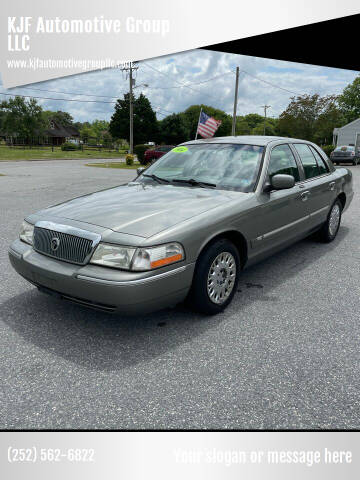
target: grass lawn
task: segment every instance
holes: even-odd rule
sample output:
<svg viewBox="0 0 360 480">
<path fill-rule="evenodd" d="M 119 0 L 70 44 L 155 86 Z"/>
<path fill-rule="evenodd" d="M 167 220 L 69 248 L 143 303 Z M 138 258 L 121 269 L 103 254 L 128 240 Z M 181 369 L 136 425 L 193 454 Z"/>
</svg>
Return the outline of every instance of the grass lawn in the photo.
<svg viewBox="0 0 360 480">
<path fill-rule="evenodd" d="M 105 158 L 119 158 L 124 157 L 124 151 L 120 150 L 119 152 L 113 151 L 86 150 L 82 151 L 62 151 L 60 147 L 54 147 L 54 152 L 52 152 L 50 147 L 42 148 L 36 148 L 28 149 L 15 148 L 4 146 L 0 146 L 0 161 L 32 160 L 37 159 L 49 160 L 52 159 L 60 159 Z"/>
<path fill-rule="evenodd" d="M 85 164 L 85 166 L 95 167 L 104 168 L 111 168 L 130 169 L 136 169 L 142 166 L 139 162 L 134 162 L 134 164 L 132 165 L 128 165 L 124 162 L 113 162 L 109 163 L 97 163 Z"/>
</svg>

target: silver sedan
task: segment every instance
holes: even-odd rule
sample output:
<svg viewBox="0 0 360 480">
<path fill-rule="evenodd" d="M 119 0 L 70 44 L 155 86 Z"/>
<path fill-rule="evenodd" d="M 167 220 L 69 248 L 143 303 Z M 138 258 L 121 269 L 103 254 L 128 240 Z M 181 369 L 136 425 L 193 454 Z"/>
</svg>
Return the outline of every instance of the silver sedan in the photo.
<svg viewBox="0 0 360 480">
<path fill-rule="evenodd" d="M 337 235 L 342 215 L 353 199 L 352 174 L 347 168 L 335 169 L 323 151 L 316 145 L 302 140 L 274 137 L 240 136 L 208 139 L 188 142 L 174 148 L 149 168 L 140 170 L 137 179 L 124 185 L 80 197 L 42 210 L 27 217 L 24 221 L 18 238 L 9 249 L 10 260 L 16 271 L 40 290 L 60 298 L 105 311 L 127 314 L 139 314 L 174 305 L 185 300 L 196 310 L 206 314 L 217 314 L 232 301 L 240 275 L 246 267 L 315 232 L 322 241 L 331 242 Z"/>
</svg>

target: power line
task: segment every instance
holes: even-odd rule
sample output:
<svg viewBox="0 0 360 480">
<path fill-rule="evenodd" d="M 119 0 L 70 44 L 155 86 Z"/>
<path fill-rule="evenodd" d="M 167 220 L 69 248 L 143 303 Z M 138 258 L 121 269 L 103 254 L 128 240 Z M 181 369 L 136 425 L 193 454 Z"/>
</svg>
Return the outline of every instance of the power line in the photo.
<svg viewBox="0 0 360 480">
<path fill-rule="evenodd" d="M 110 104 L 114 104 L 117 102 L 111 101 L 90 100 L 69 99 L 65 98 L 61 98 L 43 97 L 30 95 L 16 94 L 12 94 L 1 92 L 0 93 L 1 95 L 10 96 L 17 96 L 25 98 L 31 98 L 48 100 L 61 101 L 71 102 L 92 103 L 101 103 Z"/>
<path fill-rule="evenodd" d="M 120 96 L 118 95 L 113 96 L 105 95 L 101 95 L 89 94 L 74 92 L 66 92 L 55 90 L 40 89 L 31 87 L 21 87 L 21 89 L 27 89 L 37 91 L 47 92 L 63 94 L 68 95 L 76 95 L 96 97 L 103 98 L 117 98 Z M 120 92 L 119 94 L 121 95 L 127 92 Z"/>
<path fill-rule="evenodd" d="M 124 95 L 125 91 L 121 92 L 117 95 L 112 96 L 108 95 L 101 95 L 84 93 L 76 92 L 67 92 L 56 90 L 45 89 L 41 89 L 33 87 L 28 87 L 22 86 L 21 89 L 25 89 L 29 90 L 45 92 L 62 94 L 66 95 L 87 96 L 101 98 L 119 98 L 119 95 Z M 206 80 L 200 82 L 196 82 L 187 84 L 183 84 L 178 86 L 162 87 L 156 87 L 148 86 L 147 88 L 152 89 L 150 90 L 158 89 L 162 90 L 182 88 L 186 86 L 197 85 L 204 84 L 222 77 L 234 72 L 228 71 L 223 74 L 215 76 Z M 14 87 L 17 88 L 19 87 Z"/>
<path fill-rule="evenodd" d="M 118 102 L 113 101 L 109 101 L 89 100 L 67 99 L 59 98 L 43 97 L 27 95 L 17 94 L 12 94 L 1 92 L 0 91 L 0 95 L 11 96 L 18 96 L 24 98 L 31 98 L 47 100 L 63 101 L 67 102 L 96 103 L 112 104 L 116 104 Z M 173 112 L 164 109 L 160 107 L 155 107 L 154 105 L 153 109 L 158 109 L 171 114 L 175 112 Z"/>
<path fill-rule="evenodd" d="M 167 74 L 144 62 L 141 63 L 160 74 L 165 76 L 171 79 L 173 82 L 178 84 L 182 86 L 180 87 L 185 87 L 199 94 L 204 94 L 204 93 L 194 89 L 189 86 L 190 85 L 184 84 L 182 83 L 174 79 L 173 79 Z M 210 97 L 211 98 L 215 98 L 210 95 L 205 93 L 205 95 Z"/>
<path fill-rule="evenodd" d="M 231 74 L 234 72 L 232 71 L 228 71 L 220 75 L 215 76 L 209 79 L 199 82 L 190 83 L 177 86 L 163 87 L 148 87 L 151 89 L 159 89 L 163 90 L 172 89 L 182 88 L 187 86 L 198 85 L 210 82 L 219 78 L 221 78 L 225 75 Z"/>
<path fill-rule="evenodd" d="M 259 81 L 271 86 L 282 90 L 292 94 L 300 96 L 302 95 L 304 95 L 297 92 L 294 92 L 278 85 L 274 84 L 270 82 L 260 78 L 244 70 L 241 70 L 241 72 Z M 235 73 L 235 70 L 234 71 Z"/>
</svg>

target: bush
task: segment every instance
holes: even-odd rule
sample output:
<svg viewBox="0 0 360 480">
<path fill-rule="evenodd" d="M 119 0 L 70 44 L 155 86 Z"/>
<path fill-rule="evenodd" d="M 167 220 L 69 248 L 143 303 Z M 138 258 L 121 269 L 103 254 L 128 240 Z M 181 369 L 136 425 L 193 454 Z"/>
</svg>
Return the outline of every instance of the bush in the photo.
<svg viewBox="0 0 360 480">
<path fill-rule="evenodd" d="M 127 154 L 125 158 L 126 160 L 126 165 L 130 166 L 134 165 L 134 162 L 135 156 L 130 154 Z"/>
<path fill-rule="evenodd" d="M 335 148 L 333 145 L 325 145 L 321 147 L 324 152 L 325 152 L 328 157 L 330 157 L 330 155 Z"/>
<path fill-rule="evenodd" d="M 61 150 L 64 151 L 73 151 L 81 149 L 81 145 L 76 144 L 68 142 L 66 142 L 61 145 Z"/>
<path fill-rule="evenodd" d="M 140 144 L 135 146 L 134 147 L 134 152 L 137 156 L 138 160 L 141 165 L 145 165 L 146 164 L 145 157 L 144 158 L 145 151 L 149 149 L 149 147 L 148 145 L 144 145 Z"/>
</svg>

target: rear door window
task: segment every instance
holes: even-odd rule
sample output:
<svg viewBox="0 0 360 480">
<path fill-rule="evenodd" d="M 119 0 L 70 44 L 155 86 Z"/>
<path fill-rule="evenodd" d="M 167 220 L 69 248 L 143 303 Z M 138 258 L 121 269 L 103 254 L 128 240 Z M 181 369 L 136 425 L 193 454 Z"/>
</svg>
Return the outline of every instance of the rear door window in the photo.
<svg viewBox="0 0 360 480">
<path fill-rule="evenodd" d="M 310 146 L 310 148 L 315 157 L 316 160 L 319 168 L 320 174 L 321 175 L 328 173 L 328 168 L 325 163 L 325 162 L 321 156 L 314 147 Z"/>
<path fill-rule="evenodd" d="M 300 157 L 303 166 L 306 180 L 320 175 L 320 170 L 315 158 L 310 149 L 308 145 L 304 144 L 293 144 Z"/>
</svg>

